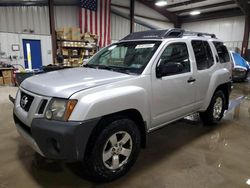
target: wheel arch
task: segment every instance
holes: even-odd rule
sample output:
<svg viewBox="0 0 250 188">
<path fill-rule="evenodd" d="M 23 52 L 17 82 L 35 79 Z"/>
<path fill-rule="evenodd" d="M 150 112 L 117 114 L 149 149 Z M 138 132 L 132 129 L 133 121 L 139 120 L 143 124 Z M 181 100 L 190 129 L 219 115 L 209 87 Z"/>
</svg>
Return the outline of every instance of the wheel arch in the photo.
<svg viewBox="0 0 250 188">
<path fill-rule="evenodd" d="M 93 130 L 88 140 L 87 146 L 85 152 L 88 152 L 89 149 L 87 148 L 91 147 L 92 142 L 100 132 L 103 128 L 104 125 L 101 123 L 104 122 L 105 120 L 109 120 L 111 121 L 117 119 L 121 117 L 125 117 L 134 121 L 140 132 L 141 138 L 141 147 L 144 148 L 146 147 L 147 139 L 147 128 L 146 121 L 144 121 L 141 114 L 138 110 L 134 109 L 129 109 L 125 110 L 117 112 L 103 116 L 101 118 Z"/>
<path fill-rule="evenodd" d="M 225 83 L 220 85 L 215 89 L 214 93 L 215 95 L 215 91 L 216 92 L 220 90 L 224 93 L 226 101 L 226 109 L 228 109 L 229 103 L 230 88 L 231 86 L 230 87 L 228 83 Z"/>
</svg>

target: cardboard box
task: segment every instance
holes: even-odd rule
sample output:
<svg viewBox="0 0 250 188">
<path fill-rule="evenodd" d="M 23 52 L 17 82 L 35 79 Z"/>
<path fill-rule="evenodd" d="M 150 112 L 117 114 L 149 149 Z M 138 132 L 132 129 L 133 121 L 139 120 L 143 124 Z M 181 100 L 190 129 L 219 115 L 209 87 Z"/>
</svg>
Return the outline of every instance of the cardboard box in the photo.
<svg viewBox="0 0 250 188">
<path fill-rule="evenodd" d="M 63 28 L 58 30 L 59 32 L 59 37 L 61 37 L 61 39 L 67 40 L 71 40 L 72 36 L 72 32 L 71 28 L 65 27 Z"/>
<path fill-rule="evenodd" d="M 71 31 L 72 31 L 72 40 L 81 40 L 81 35 L 80 28 L 77 28 L 73 27 Z"/>
<path fill-rule="evenodd" d="M 69 50 L 67 49 L 62 49 L 62 55 L 68 56 L 69 54 Z"/>
<path fill-rule="evenodd" d="M 62 30 L 58 30 L 57 32 L 56 30 L 56 35 L 58 40 L 62 39 L 63 35 L 63 31 Z"/>
<path fill-rule="evenodd" d="M 12 70 L 6 70 L 2 71 L 3 78 L 4 77 L 12 77 Z"/>
<path fill-rule="evenodd" d="M 4 85 L 3 77 L 0 77 L 0 85 Z"/>
<path fill-rule="evenodd" d="M 4 85 L 12 85 L 13 84 L 12 79 L 12 77 L 5 77 L 3 78 L 4 80 Z"/>
</svg>

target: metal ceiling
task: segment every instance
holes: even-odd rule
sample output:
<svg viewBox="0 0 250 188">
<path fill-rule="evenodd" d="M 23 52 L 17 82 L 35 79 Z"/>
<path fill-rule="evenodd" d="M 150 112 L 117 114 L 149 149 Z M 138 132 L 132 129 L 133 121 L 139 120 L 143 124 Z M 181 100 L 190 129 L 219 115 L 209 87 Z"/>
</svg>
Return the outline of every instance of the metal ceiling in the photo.
<svg viewBox="0 0 250 188">
<path fill-rule="evenodd" d="M 250 0 L 166 0 L 168 5 L 164 7 L 157 7 L 153 4 L 156 0 L 135 0 L 146 5 L 151 8 L 152 8 L 172 21 L 176 21 L 178 19 L 182 20 L 184 17 L 186 21 L 194 19 L 195 21 L 198 17 L 202 18 L 206 15 L 210 16 L 215 12 L 222 16 L 223 16 L 223 11 L 225 11 L 227 17 L 241 15 L 245 14 L 248 9 L 244 9 L 242 4 L 247 3 L 244 5 L 250 4 Z M 32 6 L 36 5 L 40 6 L 47 5 L 49 0 L 0 0 L 0 6 L 22 6 L 20 5 Z M 80 0 L 54 0 L 54 5 L 79 5 Z M 202 14 L 195 16 L 190 16 L 189 13 L 193 10 L 199 10 Z M 123 2 L 129 2 L 129 0 L 120 0 L 122 5 Z M 230 10 L 232 10 L 232 15 L 230 15 Z M 115 0 L 111 0 L 112 2 Z"/>
</svg>

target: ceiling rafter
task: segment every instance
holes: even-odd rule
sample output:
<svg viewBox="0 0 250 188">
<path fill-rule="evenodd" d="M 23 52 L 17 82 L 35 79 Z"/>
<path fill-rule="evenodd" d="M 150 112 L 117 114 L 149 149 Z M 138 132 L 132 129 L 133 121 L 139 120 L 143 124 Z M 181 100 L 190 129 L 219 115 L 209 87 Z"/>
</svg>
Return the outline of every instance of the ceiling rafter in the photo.
<svg viewBox="0 0 250 188">
<path fill-rule="evenodd" d="M 246 15 L 249 14 L 249 5 L 247 1 L 245 0 L 234 0 L 238 5 L 243 13 Z"/>
<path fill-rule="evenodd" d="M 187 5 L 195 3 L 203 2 L 207 0 L 191 0 L 189 1 L 181 2 L 170 5 L 167 5 L 166 7 L 167 9 L 174 8 Z"/>
<path fill-rule="evenodd" d="M 178 16 L 177 16 L 173 13 L 167 10 L 166 11 L 166 7 L 159 7 L 155 6 L 154 2 L 151 2 L 143 0 L 136 0 L 139 2 L 156 11 L 167 18 L 173 23 L 179 25 L 177 24 L 178 22 Z"/>
<path fill-rule="evenodd" d="M 175 11 L 172 13 L 179 14 L 192 11 L 192 10 L 197 9 L 202 10 L 211 8 L 220 7 L 224 6 L 231 5 L 235 4 L 235 1 L 225 1 L 227 2 L 215 3 L 217 4 L 212 4 L 201 6 L 190 8 L 177 11 Z"/>
<path fill-rule="evenodd" d="M 183 24 L 184 23 L 199 21 L 202 21 L 214 19 L 224 18 L 228 17 L 241 16 L 243 15 L 242 11 L 238 8 L 231 8 L 233 9 L 228 9 L 224 10 L 211 12 L 207 13 L 205 13 L 195 16 L 182 16 L 180 17 Z"/>
</svg>

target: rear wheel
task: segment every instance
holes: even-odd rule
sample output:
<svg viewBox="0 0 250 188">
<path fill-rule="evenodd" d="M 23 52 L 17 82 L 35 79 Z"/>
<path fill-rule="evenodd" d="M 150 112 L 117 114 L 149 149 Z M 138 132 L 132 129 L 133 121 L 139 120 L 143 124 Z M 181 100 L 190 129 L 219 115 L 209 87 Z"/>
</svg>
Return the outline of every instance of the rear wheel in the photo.
<svg viewBox="0 0 250 188">
<path fill-rule="evenodd" d="M 90 151 L 86 154 L 85 161 L 86 166 L 91 179 L 98 182 L 104 182 L 111 181 L 120 177 L 124 175 L 132 166 L 135 162 L 139 153 L 141 140 L 139 131 L 135 123 L 131 120 L 123 117 L 113 118 L 101 122 L 102 130 L 98 131 L 92 138 L 89 149 Z"/>
<path fill-rule="evenodd" d="M 204 124 L 208 125 L 212 125 L 218 123 L 222 118 L 223 117 L 226 106 L 226 101 L 225 96 L 223 92 L 224 91 L 219 90 L 215 92 L 214 96 L 213 96 L 209 106 L 205 112 L 201 112 L 200 115 L 200 117 Z"/>
</svg>

